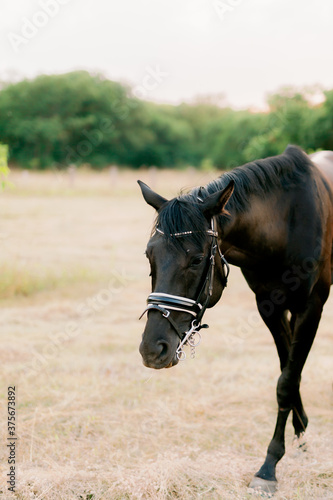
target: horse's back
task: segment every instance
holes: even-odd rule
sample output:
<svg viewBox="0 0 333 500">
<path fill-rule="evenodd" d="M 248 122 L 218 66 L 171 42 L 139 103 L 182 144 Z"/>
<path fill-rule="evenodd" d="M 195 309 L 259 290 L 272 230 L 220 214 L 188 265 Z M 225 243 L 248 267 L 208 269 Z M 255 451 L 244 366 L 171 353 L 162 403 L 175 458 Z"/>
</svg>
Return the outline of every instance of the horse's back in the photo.
<svg viewBox="0 0 333 500">
<path fill-rule="evenodd" d="M 320 151 L 309 155 L 311 160 L 317 167 L 320 171 L 328 179 L 333 191 L 333 151 Z"/>
<path fill-rule="evenodd" d="M 329 183 L 333 194 L 333 151 L 321 151 L 316 153 L 309 155 L 311 160 L 317 167 L 321 173 L 326 179 Z M 333 245 L 332 243 L 331 258 L 331 284 L 333 284 Z M 333 226 L 333 220 L 332 223 Z"/>
</svg>

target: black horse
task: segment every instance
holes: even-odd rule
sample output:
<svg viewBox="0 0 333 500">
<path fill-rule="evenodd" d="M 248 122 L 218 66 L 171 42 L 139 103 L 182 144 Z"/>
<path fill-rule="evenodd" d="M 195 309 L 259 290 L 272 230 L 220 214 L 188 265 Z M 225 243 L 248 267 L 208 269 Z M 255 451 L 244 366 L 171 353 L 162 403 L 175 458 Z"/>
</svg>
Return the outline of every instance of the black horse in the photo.
<svg viewBox="0 0 333 500">
<path fill-rule="evenodd" d="M 305 431 L 308 421 L 300 395 L 301 373 L 314 339 L 323 309 L 333 282 L 333 152 L 324 152 L 309 156 L 296 146 L 289 146 L 282 155 L 252 162 L 232 170 L 207 185 L 168 201 L 139 180 L 144 200 L 158 211 L 154 229 L 145 252 L 151 265 L 152 293 L 148 298 L 148 317 L 140 347 L 144 365 L 157 369 L 176 365 L 183 355 L 183 344 L 193 344 L 194 335 L 202 328 L 201 321 L 205 308 L 214 306 L 220 298 L 229 272 L 227 262 L 240 267 L 248 284 L 255 294 L 258 310 L 263 320 L 273 335 L 280 361 L 281 371 L 277 386 L 278 415 L 274 434 L 269 446 L 265 461 L 249 486 L 271 493 L 276 490 L 276 465 L 285 453 L 284 435 L 288 415 L 292 411 L 294 429 L 297 438 Z"/>
</svg>

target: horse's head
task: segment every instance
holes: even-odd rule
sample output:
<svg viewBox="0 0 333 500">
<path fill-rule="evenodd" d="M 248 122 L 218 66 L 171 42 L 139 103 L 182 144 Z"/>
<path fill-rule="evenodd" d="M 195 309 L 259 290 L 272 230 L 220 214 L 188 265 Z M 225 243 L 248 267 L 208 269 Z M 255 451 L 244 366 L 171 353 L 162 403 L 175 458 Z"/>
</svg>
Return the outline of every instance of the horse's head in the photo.
<svg viewBox="0 0 333 500">
<path fill-rule="evenodd" d="M 200 191 L 179 197 L 169 201 L 156 193 L 139 180 L 144 200 L 158 212 L 153 232 L 146 249 L 146 255 L 149 260 L 151 270 L 152 292 L 148 298 L 148 317 L 140 347 L 143 363 L 148 367 L 157 369 L 174 366 L 179 361 L 179 345 L 193 324 L 199 325 L 206 307 L 212 307 L 219 300 L 226 282 L 225 260 L 219 251 L 217 243 L 218 234 L 215 228 L 215 216 L 222 213 L 233 191 L 233 181 L 224 189 L 209 196 L 202 195 Z"/>
</svg>

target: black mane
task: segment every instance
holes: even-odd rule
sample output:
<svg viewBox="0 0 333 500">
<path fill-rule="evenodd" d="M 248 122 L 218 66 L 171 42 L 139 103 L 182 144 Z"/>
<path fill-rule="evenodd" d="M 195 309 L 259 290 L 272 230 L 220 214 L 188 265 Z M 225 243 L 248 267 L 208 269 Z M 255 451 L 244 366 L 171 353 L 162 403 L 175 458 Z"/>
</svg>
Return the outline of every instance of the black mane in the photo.
<svg viewBox="0 0 333 500">
<path fill-rule="evenodd" d="M 231 212 L 245 212 L 248 208 L 248 198 L 252 194 L 265 198 L 278 190 L 287 191 L 304 182 L 308 179 L 312 166 L 311 160 L 301 149 L 295 146 L 288 146 L 283 154 L 251 162 L 225 173 L 204 187 L 197 187 L 188 193 L 180 195 L 163 206 L 156 219 L 154 230 L 158 228 L 163 231 L 168 241 L 182 244 L 187 236 L 178 238 L 171 235 L 186 231 L 193 231 L 191 237 L 198 246 L 202 246 L 206 238 L 206 234 L 202 231 L 205 226 L 205 218 L 200 208 L 201 200 L 227 186 L 232 179 L 235 183 L 234 192 L 225 209 Z"/>
</svg>

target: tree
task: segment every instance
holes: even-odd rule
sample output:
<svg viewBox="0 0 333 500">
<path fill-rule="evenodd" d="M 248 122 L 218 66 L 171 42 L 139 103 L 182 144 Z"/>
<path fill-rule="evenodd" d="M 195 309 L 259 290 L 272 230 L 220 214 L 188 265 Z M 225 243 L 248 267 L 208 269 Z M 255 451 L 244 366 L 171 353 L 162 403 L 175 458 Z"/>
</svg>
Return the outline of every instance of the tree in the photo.
<svg viewBox="0 0 333 500">
<path fill-rule="evenodd" d="M 4 189 L 6 185 L 6 179 L 9 173 L 9 170 L 7 162 L 8 154 L 8 146 L 3 144 L 0 144 L 0 180 L 2 189 Z"/>
<path fill-rule="evenodd" d="M 260 158 L 280 154 L 289 143 L 294 143 L 309 151 L 320 149 L 333 149 L 333 90 L 325 92 L 325 102 L 315 106 L 311 103 L 308 90 L 298 91 L 292 88 L 285 88 L 268 98 L 269 112 L 255 113 L 248 110 L 238 111 L 226 107 L 224 98 L 202 97 L 191 103 L 175 106 L 158 104 L 134 98 L 129 88 L 119 83 L 108 80 L 102 75 L 79 71 L 60 75 L 43 75 L 36 78 L 2 86 L 0 93 L 0 141 L 8 144 L 11 161 L 28 168 L 65 168 L 71 164 L 89 164 L 96 168 L 102 168 L 112 163 L 138 168 L 142 165 L 162 167 L 179 167 L 186 165 L 215 167 L 226 169 Z"/>
</svg>

